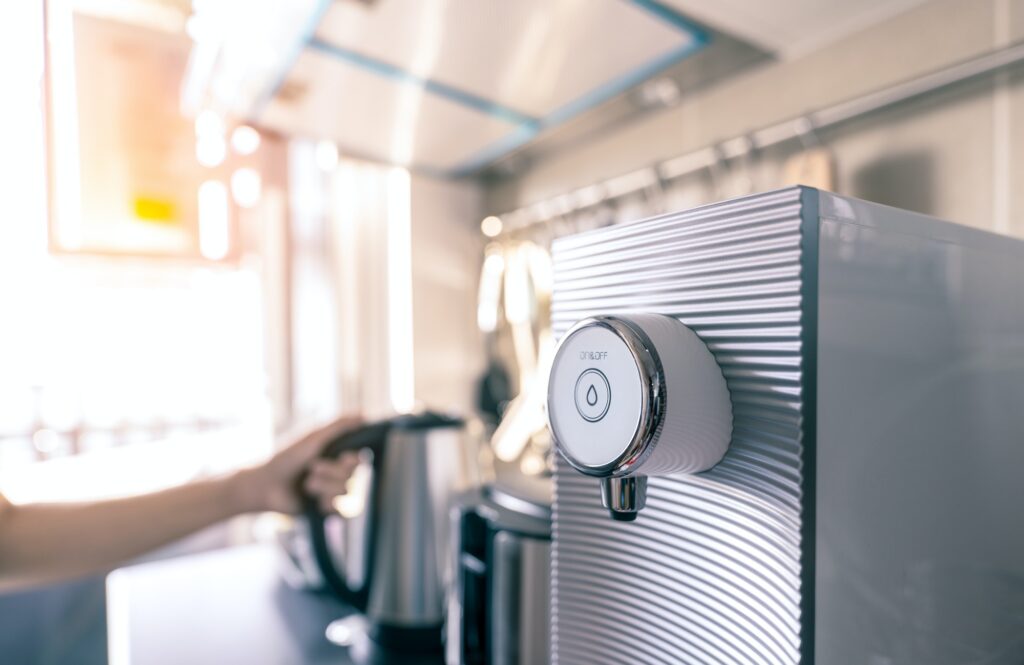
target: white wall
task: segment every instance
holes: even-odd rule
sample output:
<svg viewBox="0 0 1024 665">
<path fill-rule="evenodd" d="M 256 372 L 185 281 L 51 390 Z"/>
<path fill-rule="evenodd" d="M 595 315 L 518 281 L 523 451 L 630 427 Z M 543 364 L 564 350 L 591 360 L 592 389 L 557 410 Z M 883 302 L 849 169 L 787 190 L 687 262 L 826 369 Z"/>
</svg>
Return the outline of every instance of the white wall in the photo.
<svg viewBox="0 0 1024 665">
<path fill-rule="evenodd" d="M 443 181 L 415 175 L 412 180 L 412 255 L 415 387 L 416 399 L 432 408 L 470 413 L 474 402 L 474 386 L 483 368 L 484 356 L 481 334 L 476 326 L 477 285 L 483 246 L 479 230 L 481 190 L 474 184 Z"/>
<path fill-rule="evenodd" d="M 483 365 L 482 341 L 476 326 L 476 288 L 483 250 L 478 229 L 482 194 L 478 185 L 438 180 L 422 176 L 407 177 L 390 167 L 345 158 L 327 175 L 315 165 L 312 142 L 295 141 L 290 152 L 293 202 L 292 345 L 295 414 L 299 421 L 338 410 L 361 412 L 366 418 L 380 418 L 408 405 L 394 403 L 411 378 L 414 404 L 468 414 L 473 404 L 473 384 Z M 411 332 L 405 310 L 411 281 Z M 412 367 L 410 372 L 405 351 L 411 337 Z M 392 264 L 410 258 L 410 270 Z M 404 249 L 406 228 L 409 234 L 409 258 Z"/>
</svg>

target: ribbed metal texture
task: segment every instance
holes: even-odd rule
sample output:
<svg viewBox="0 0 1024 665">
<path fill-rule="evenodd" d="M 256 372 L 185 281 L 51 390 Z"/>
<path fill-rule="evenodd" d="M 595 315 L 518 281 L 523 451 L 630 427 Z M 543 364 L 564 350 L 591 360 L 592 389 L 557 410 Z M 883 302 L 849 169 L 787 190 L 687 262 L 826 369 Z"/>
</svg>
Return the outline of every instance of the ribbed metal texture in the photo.
<svg viewBox="0 0 1024 665">
<path fill-rule="evenodd" d="M 730 451 L 719 465 L 703 475 L 650 479 L 647 506 L 633 523 L 613 522 L 601 505 L 598 481 L 580 475 L 559 459 L 556 471 L 553 572 L 553 661 L 562 665 L 604 663 L 717 663 L 728 664 L 797 663 L 800 649 L 801 255 L 800 190 L 794 188 L 565 238 L 555 244 L 554 328 L 559 337 L 578 319 L 604 313 L 654 312 L 675 316 L 695 330 L 709 346 L 723 368 L 733 400 L 734 430 Z"/>
</svg>

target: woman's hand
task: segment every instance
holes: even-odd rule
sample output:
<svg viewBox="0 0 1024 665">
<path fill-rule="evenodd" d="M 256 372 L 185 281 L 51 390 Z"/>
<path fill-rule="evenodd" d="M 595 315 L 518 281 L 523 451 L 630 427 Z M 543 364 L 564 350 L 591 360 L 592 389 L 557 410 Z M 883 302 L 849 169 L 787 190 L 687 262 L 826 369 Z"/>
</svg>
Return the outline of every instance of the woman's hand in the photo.
<svg viewBox="0 0 1024 665">
<path fill-rule="evenodd" d="M 360 424 L 360 419 L 352 417 L 342 417 L 297 438 L 262 465 L 240 472 L 238 479 L 244 511 L 262 511 L 267 510 L 293 514 L 301 511 L 300 483 L 303 490 L 318 498 L 322 510 L 329 510 L 334 499 L 346 493 L 346 484 L 359 461 L 356 453 L 345 453 L 335 460 L 320 459 L 319 455 L 327 443 Z"/>
<path fill-rule="evenodd" d="M 342 418 L 300 437 L 263 464 L 225 476 L 196 481 L 161 491 L 117 499 L 71 504 L 36 504 L 13 506 L 0 495 L 0 590 L 26 586 L 104 570 L 221 520 L 246 512 L 271 510 L 296 514 L 301 508 L 299 485 L 303 483 L 306 490 L 317 497 L 322 508 L 328 509 L 335 497 L 346 492 L 346 483 L 357 463 L 356 455 L 348 454 L 333 462 L 317 459 L 326 443 L 359 424 L 358 418 Z"/>
</svg>

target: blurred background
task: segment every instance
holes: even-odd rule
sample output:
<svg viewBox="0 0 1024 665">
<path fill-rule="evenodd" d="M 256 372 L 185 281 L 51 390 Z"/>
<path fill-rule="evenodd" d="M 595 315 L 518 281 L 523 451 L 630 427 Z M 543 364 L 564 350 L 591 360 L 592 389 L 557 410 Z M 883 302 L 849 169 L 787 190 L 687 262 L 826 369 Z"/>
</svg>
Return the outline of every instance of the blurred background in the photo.
<svg viewBox="0 0 1024 665">
<path fill-rule="evenodd" d="M 6 215 L 0 231 L 0 489 L 14 501 L 83 499 L 143 492 L 245 465 L 271 452 L 277 434 L 344 410 L 379 416 L 426 407 L 473 416 L 495 455 L 529 474 L 544 475 L 550 458 L 541 405 L 552 341 L 547 318 L 551 284 L 549 246 L 555 237 L 799 182 L 1010 235 L 1024 232 L 1024 0 L 412 0 L 26 0 L 0 4 L 3 86 L 0 185 Z M 0 607 L 19 607 L 25 629 L 0 635 L 0 653 L 25 653 L 27 662 L 104 662 L 103 584 L 86 582 L 0 600 Z M 247 518 L 209 532 L 159 556 L 249 542 L 259 526 Z"/>
</svg>

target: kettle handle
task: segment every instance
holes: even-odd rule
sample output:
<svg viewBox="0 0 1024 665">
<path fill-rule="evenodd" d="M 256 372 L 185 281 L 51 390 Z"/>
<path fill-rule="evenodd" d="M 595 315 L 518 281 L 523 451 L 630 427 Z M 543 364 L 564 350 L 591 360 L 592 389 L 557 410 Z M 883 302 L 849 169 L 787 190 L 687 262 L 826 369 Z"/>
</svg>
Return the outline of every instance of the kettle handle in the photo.
<svg viewBox="0 0 1024 665">
<path fill-rule="evenodd" d="M 328 443 L 320 454 L 320 458 L 335 459 L 344 452 L 368 449 L 373 452 L 373 472 L 366 509 L 365 558 L 363 582 L 359 588 L 353 589 L 337 569 L 326 537 L 326 515 L 321 511 L 318 501 L 307 493 L 302 493 L 304 510 L 309 526 L 314 556 L 326 584 L 340 599 L 365 614 L 369 598 L 369 589 L 375 557 L 378 491 L 380 474 L 383 467 L 384 449 L 388 434 L 394 422 L 387 420 L 360 427 L 344 434 Z"/>
</svg>

